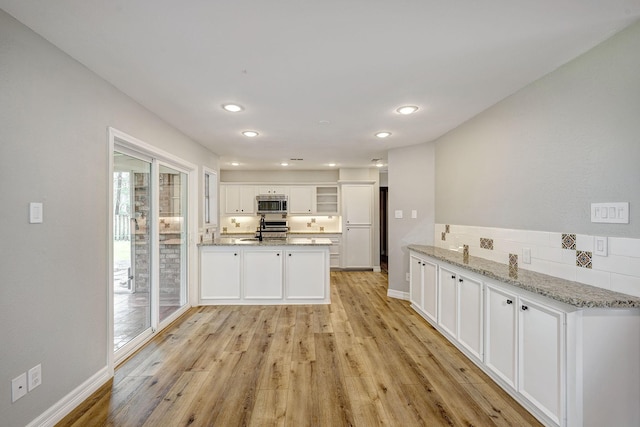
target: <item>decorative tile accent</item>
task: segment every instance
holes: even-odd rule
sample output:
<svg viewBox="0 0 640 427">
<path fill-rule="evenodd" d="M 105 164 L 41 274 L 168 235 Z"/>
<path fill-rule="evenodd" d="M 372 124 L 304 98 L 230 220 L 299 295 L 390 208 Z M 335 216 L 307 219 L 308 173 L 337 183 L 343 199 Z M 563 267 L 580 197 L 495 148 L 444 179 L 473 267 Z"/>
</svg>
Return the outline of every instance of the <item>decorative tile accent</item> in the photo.
<svg viewBox="0 0 640 427">
<path fill-rule="evenodd" d="M 236 223 L 236 219 L 235 218 L 231 218 L 231 223 Z"/>
<path fill-rule="evenodd" d="M 576 251 L 576 266 L 585 268 L 589 269 L 592 269 L 592 252 L 584 251 Z"/>
<path fill-rule="evenodd" d="M 468 263 L 469 261 L 469 246 L 465 244 L 463 246 L 463 261 L 464 263 Z"/>
<path fill-rule="evenodd" d="M 311 223 L 316 223 L 316 219 L 315 218 L 311 218 Z"/>
<path fill-rule="evenodd" d="M 565 249 L 576 250 L 576 235 L 574 234 L 564 234 L 563 232 L 562 237 L 562 248 Z"/>
<path fill-rule="evenodd" d="M 484 249 L 493 250 L 493 239 L 487 238 L 480 238 L 480 247 Z"/>
<path fill-rule="evenodd" d="M 445 233 L 450 233 L 450 226 L 451 225 L 447 224 L 445 226 Z"/>
<path fill-rule="evenodd" d="M 227 231 L 227 227 L 223 227 L 223 232 L 226 233 Z"/>
<path fill-rule="evenodd" d="M 307 227 L 311 227 L 312 225 L 311 221 L 310 223 L 309 221 L 307 224 Z"/>
<path fill-rule="evenodd" d="M 446 241 L 446 232 L 442 232 L 441 235 L 441 239 L 442 241 Z"/>
<path fill-rule="evenodd" d="M 509 277 L 516 279 L 518 278 L 518 255 L 516 254 L 509 254 Z"/>
<path fill-rule="evenodd" d="M 238 222 L 236 222 L 235 225 L 236 228 L 240 228 L 240 223 Z"/>
<path fill-rule="evenodd" d="M 320 232 L 324 232 L 324 226 L 320 226 L 319 229 Z"/>
<path fill-rule="evenodd" d="M 516 254 L 509 254 L 509 267 L 512 268 L 512 267 L 517 269 L 518 267 L 518 255 Z"/>
</svg>

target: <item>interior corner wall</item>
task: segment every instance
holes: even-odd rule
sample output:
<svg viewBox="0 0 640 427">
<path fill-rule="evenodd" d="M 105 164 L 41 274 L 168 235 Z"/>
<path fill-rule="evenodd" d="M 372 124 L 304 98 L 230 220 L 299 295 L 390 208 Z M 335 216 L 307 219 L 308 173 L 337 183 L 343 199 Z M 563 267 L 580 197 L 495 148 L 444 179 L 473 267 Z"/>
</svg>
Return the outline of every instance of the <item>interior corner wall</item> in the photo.
<svg viewBox="0 0 640 427">
<path fill-rule="evenodd" d="M 108 238 L 109 162 L 108 125 L 118 129 L 196 165 L 218 169 L 218 160 L 215 155 L 176 130 L 4 12 L 0 10 L 0 168 L 0 233 L 3 242 L 0 246 L 0 269 L 2 276 L 0 289 L 0 425 L 26 425 L 50 409 L 95 374 L 106 367 L 111 344 L 107 343 L 108 320 Z M 12 405 L 10 381 L 38 364 L 42 366 L 42 384 Z M 43 224 L 28 224 L 28 202 L 43 202 Z"/>
<path fill-rule="evenodd" d="M 640 23 L 636 23 L 603 43 L 495 105 L 436 141 L 436 223 L 442 223 L 624 237 L 640 237 L 640 56 Z M 630 224 L 599 224 L 590 222 L 590 206 L 591 202 L 630 202 Z"/>
<path fill-rule="evenodd" d="M 388 247 L 389 289 L 395 291 L 409 293 L 409 283 L 405 278 L 409 270 L 409 252 L 407 248 L 408 244 L 421 244 L 432 245 L 434 237 L 435 163 L 435 148 L 433 143 L 425 143 L 419 145 L 389 150 L 388 155 Z M 417 211 L 417 219 L 411 218 L 412 209 Z M 396 211 L 402 212 L 402 218 L 395 218 Z"/>
</svg>

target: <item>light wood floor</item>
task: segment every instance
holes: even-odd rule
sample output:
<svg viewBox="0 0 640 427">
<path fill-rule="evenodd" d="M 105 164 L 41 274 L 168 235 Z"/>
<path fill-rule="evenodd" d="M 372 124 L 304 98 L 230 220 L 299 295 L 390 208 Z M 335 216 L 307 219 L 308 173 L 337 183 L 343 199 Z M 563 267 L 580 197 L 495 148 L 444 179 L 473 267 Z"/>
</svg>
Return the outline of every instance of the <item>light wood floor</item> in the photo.
<svg viewBox="0 0 640 427">
<path fill-rule="evenodd" d="M 115 377 L 57 425 L 64 426 L 109 425 L 120 426 L 368 426 L 527 426 L 540 424 L 412 310 L 407 302 L 387 297 L 387 277 L 385 273 L 362 272 L 331 272 L 331 305 L 309 306 L 223 306 L 194 308 L 117 369 Z"/>
</svg>

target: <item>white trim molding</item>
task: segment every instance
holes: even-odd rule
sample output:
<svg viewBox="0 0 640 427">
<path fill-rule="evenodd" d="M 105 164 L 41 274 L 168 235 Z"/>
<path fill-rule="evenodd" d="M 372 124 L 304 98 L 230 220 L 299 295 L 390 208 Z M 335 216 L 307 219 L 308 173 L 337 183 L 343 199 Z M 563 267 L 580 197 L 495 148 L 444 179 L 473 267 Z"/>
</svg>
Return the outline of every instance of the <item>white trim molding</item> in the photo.
<svg viewBox="0 0 640 427">
<path fill-rule="evenodd" d="M 28 424 L 27 427 L 52 427 L 61 420 L 102 386 L 108 382 L 112 377 L 109 367 L 105 366 L 68 394 L 49 408 L 39 416 Z"/>
</svg>

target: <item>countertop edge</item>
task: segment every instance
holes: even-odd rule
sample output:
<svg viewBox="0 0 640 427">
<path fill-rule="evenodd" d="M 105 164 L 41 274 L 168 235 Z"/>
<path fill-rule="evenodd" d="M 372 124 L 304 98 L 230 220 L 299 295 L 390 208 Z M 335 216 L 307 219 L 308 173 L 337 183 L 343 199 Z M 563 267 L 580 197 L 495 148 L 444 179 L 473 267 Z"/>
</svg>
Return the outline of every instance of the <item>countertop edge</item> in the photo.
<svg viewBox="0 0 640 427">
<path fill-rule="evenodd" d="M 579 308 L 640 308 L 640 298 L 598 287 L 564 279 L 524 269 L 517 269 L 515 274 L 509 274 L 509 265 L 503 264 L 482 258 L 472 256 L 468 256 L 468 262 L 464 262 L 463 253 L 427 245 L 409 244 L 408 249 L 484 276 L 563 303 Z M 585 295 L 593 295 L 588 299 Z"/>
<path fill-rule="evenodd" d="M 226 246 L 262 247 L 291 246 L 297 247 L 302 246 L 324 246 L 328 247 L 332 245 L 331 239 L 323 238 L 316 239 L 302 238 L 289 238 L 285 240 L 268 239 L 261 242 L 259 241 L 246 241 L 241 238 L 219 238 L 209 242 L 203 242 L 198 244 L 199 247 Z"/>
</svg>

